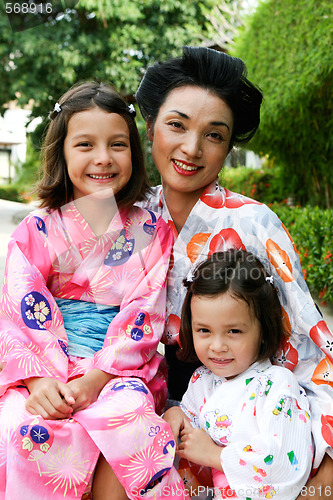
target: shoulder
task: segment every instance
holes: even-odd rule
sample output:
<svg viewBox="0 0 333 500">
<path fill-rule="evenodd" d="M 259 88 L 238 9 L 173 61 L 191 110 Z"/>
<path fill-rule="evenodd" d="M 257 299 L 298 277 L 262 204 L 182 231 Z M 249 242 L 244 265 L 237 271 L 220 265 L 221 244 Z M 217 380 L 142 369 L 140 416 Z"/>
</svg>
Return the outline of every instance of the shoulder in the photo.
<svg viewBox="0 0 333 500">
<path fill-rule="evenodd" d="M 160 185 L 153 187 L 150 188 L 148 193 L 146 199 L 140 202 L 136 202 L 136 204 L 134 205 L 144 208 L 158 212 L 160 197 L 162 191 L 162 187 L 163 186 Z"/>
<path fill-rule="evenodd" d="M 38 232 L 47 233 L 47 221 L 53 217 L 54 211 L 49 211 L 46 209 L 41 209 L 39 208 L 34 210 L 23 219 L 12 234 L 12 238 L 20 240 L 20 235 L 28 233 Z"/>
<path fill-rule="evenodd" d="M 263 376 L 266 376 L 272 382 L 271 386 L 274 392 L 277 392 L 285 394 L 289 394 L 297 398 L 299 394 L 304 392 L 300 386 L 295 375 L 288 369 L 281 366 L 273 365 L 261 372 Z"/>
<path fill-rule="evenodd" d="M 169 232 L 170 230 L 168 225 L 158 213 L 148 207 L 135 205 L 129 210 L 128 218 L 134 223 L 143 224 L 143 230 L 149 234 L 153 234 L 155 229 L 161 229 Z"/>
</svg>

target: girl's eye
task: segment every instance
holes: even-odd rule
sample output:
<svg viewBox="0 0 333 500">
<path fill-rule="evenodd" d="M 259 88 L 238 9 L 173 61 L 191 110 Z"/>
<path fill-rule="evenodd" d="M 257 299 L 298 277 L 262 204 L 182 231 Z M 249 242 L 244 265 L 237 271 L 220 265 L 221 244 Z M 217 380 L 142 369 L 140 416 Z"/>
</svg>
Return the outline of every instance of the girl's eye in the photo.
<svg viewBox="0 0 333 500">
<path fill-rule="evenodd" d="M 231 329 L 230 328 L 229 333 L 236 334 L 242 333 L 241 330 L 237 329 Z"/>
<path fill-rule="evenodd" d="M 198 331 L 201 333 L 210 333 L 210 330 L 206 328 L 200 328 Z"/>
<path fill-rule="evenodd" d="M 119 142 L 115 142 L 117 143 L 113 143 L 112 146 L 118 148 L 126 148 L 127 146 L 127 144 Z"/>
<path fill-rule="evenodd" d="M 87 142 L 82 142 L 78 144 L 77 143 L 77 147 L 91 147 L 91 144 Z"/>
</svg>

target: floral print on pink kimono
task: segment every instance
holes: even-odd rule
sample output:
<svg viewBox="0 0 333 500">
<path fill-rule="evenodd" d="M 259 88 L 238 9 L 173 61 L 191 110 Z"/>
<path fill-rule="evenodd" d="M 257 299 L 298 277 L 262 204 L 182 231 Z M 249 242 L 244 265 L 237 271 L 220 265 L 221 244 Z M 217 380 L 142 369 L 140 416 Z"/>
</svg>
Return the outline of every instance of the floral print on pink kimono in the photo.
<svg viewBox="0 0 333 500">
<path fill-rule="evenodd" d="M 314 470 L 318 467 L 326 451 L 333 459 L 333 336 L 316 307 L 304 280 L 298 255 L 291 237 L 278 217 L 265 205 L 220 186 L 217 179 L 207 186 L 192 210 L 179 234 L 176 229 L 167 207 L 161 186 L 155 187 L 146 207 L 159 213 L 169 225 L 174 235 L 172 268 L 168 274 L 167 297 L 167 321 L 164 337 L 165 344 L 177 344 L 181 311 L 186 291 L 182 281 L 198 264 L 214 252 L 227 250 L 231 248 L 244 249 L 253 253 L 264 265 L 269 274 L 274 275 L 274 284 L 278 288 L 280 301 L 283 308 L 285 330 L 289 338 L 281 346 L 273 361 L 292 370 L 301 386 L 307 391 L 310 403 L 312 419 L 312 431 L 315 443 Z"/>
<path fill-rule="evenodd" d="M 1 304 L 0 331 L 0 358 L 5 366 L 0 375 L 0 499 L 11 500 L 22 498 L 29 500 L 81 498 L 90 480 L 100 453 L 107 459 L 131 499 L 146 498 L 163 498 L 166 490 L 174 488 L 180 498 L 186 498 L 182 481 L 173 467 L 175 444 L 169 426 L 155 413 L 155 401 L 160 412 L 166 397 L 166 385 L 161 362 L 163 358 L 157 351 L 165 320 L 165 283 L 172 241 L 168 226 L 152 212 L 135 207 L 130 210 L 119 210 L 105 234 L 97 238 L 76 208 L 73 202 L 59 211 L 38 210 L 29 215 L 17 228 L 10 241 Z M 96 368 L 117 376 L 104 387 L 95 403 L 64 420 L 47 420 L 29 413 L 25 408 L 28 391 L 22 380 L 31 377 L 51 377 L 65 382 Z M 92 358 L 79 358 L 68 354 L 68 341 L 62 317 L 55 299 L 72 299 L 120 307 L 119 311 L 109 325 L 102 348 Z"/>
</svg>

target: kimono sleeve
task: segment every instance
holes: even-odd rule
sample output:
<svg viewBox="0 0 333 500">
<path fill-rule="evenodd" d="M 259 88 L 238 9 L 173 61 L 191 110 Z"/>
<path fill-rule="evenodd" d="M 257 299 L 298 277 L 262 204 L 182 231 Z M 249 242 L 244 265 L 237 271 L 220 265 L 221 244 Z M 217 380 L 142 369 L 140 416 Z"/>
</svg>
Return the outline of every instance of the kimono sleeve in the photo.
<svg viewBox="0 0 333 500">
<path fill-rule="evenodd" d="M 199 420 L 200 408 L 204 405 L 205 401 L 204 381 L 205 375 L 203 367 L 199 367 L 193 374 L 190 381 L 187 389 L 184 395 L 180 404 L 180 407 L 185 414 L 191 422 L 192 427 L 196 428 L 200 428 Z"/>
<path fill-rule="evenodd" d="M 294 500 L 298 495 L 308 479 L 311 470 L 312 460 L 312 450 L 311 427 L 308 403 L 304 391 L 300 390 L 295 377 L 285 369 L 284 377 L 276 376 L 268 393 L 257 394 L 256 403 L 252 411 L 256 416 L 257 425 L 248 421 L 240 424 L 236 421 L 235 436 L 231 435 L 229 444 L 221 450 L 221 463 L 231 488 L 235 491 L 238 497 L 260 498 L 268 494 L 270 498 L 285 500 Z M 251 398 L 246 404 L 251 406 Z"/>
<path fill-rule="evenodd" d="M 283 224 L 273 212 L 265 207 L 259 207 L 257 214 L 256 234 L 257 238 L 256 247 L 247 249 L 254 252 L 274 276 L 274 284 L 279 288 L 279 297 L 283 310 L 284 329 L 289 338 L 283 341 L 278 352 L 274 358 L 272 363 L 281 365 L 291 370 L 297 378 L 300 385 L 305 388 L 309 397 L 312 416 L 312 431 L 315 443 L 315 453 L 314 468 L 318 468 L 326 451 L 332 456 L 332 414 L 333 388 L 332 384 L 333 362 L 332 350 L 333 342 L 333 336 L 319 312 L 311 296 L 303 276 L 300 260 L 291 237 Z M 259 241 L 263 244 L 263 249 L 259 249 Z"/>
<path fill-rule="evenodd" d="M 0 321 L 0 357 L 4 367 L 0 375 L 0 394 L 4 393 L 7 387 L 20 383 L 22 379 L 33 377 L 54 377 L 66 382 L 68 361 L 67 355 L 64 349 L 66 336 L 61 317 L 52 295 L 47 287 L 47 279 L 51 266 L 51 259 L 45 239 L 38 228 L 43 221 L 40 217 L 28 216 L 18 227 L 13 234 L 9 243 L 5 271 L 4 282 L 1 300 Z"/>
<path fill-rule="evenodd" d="M 120 376 L 132 376 L 141 378 L 148 383 L 156 373 L 162 357 L 157 351 L 157 347 L 162 335 L 165 320 L 166 298 L 166 279 L 172 247 L 172 235 L 166 223 L 159 217 L 149 243 L 143 248 L 135 251 L 121 271 L 130 277 L 127 281 L 126 290 L 122 299 L 119 312 L 110 324 L 104 342 L 103 348 L 95 354 L 94 363 L 95 367 L 112 374 Z M 135 245 L 147 235 L 136 232 Z"/>
</svg>

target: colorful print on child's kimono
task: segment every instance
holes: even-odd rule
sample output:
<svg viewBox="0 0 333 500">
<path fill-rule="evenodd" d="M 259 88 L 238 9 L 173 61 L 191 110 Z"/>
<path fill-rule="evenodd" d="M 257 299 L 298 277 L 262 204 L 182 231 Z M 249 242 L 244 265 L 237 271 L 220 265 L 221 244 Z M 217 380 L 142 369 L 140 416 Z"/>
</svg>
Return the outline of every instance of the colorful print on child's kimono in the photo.
<svg viewBox="0 0 333 500">
<path fill-rule="evenodd" d="M 126 335 L 136 342 L 143 340 L 145 341 L 150 340 L 153 336 L 153 331 L 151 325 L 150 318 L 148 313 L 143 311 L 138 313 L 134 313 L 128 320 L 128 325 L 126 331 Z"/>
<path fill-rule="evenodd" d="M 16 433 L 19 453 L 26 459 L 30 461 L 37 461 L 41 458 L 48 452 L 52 445 L 54 440 L 54 432 L 44 419 L 37 417 L 32 420 L 23 422 L 19 427 Z"/>
<path fill-rule="evenodd" d="M 151 217 L 151 220 L 147 221 L 143 224 L 143 229 L 147 234 L 151 235 L 154 233 L 156 226 L 156 221 L 157 221 L 155 213 L 149 210 L 148 211 Z"/>
<path fill-rule="evenodd" d="M 118 266 L 122 265 L 128 261 L 132 254 L 134 249 L 135 242 L 134 238 L 130 238 L 126 230 L 122 229 L 119 235 L 116 240 L 113 244 L 104 261 L 104 264 L 108 266 Z"/>
<path fill-rule="evenodd" d="M 138 380 L 123 380 L 125 381 L 117 382 L 113 385 L 111 390 L 113 391 L 117 391 L 125 389 L 125 388 L 144 393 L 144 394 L 148 394 L 148 391 L 144 384 Z"/>
<path fill-rule="evenodd" d="M 44 323 L 52 319 L 51 312 L 50 304 L 46 298 L 38 292 L 32 291 L 23 297 L 21 304 L 21 312 L 22 318 L 24 322 L 29 328 L 36 329 L 45 329 Z"/>
<path fill-rule="evenodd" d="M 43 233 L 47 236 L 48 236 L 48 233 L 45 222 L 44 223 L 43 219 L 37 216 L 35 216 L 36 221 L 36 225 L 38 230 L 39 231 Z"/>
</svg>

